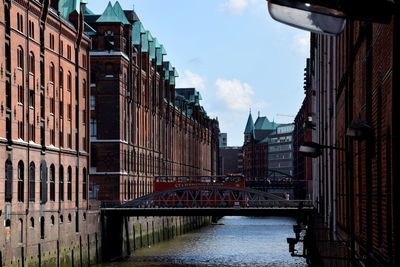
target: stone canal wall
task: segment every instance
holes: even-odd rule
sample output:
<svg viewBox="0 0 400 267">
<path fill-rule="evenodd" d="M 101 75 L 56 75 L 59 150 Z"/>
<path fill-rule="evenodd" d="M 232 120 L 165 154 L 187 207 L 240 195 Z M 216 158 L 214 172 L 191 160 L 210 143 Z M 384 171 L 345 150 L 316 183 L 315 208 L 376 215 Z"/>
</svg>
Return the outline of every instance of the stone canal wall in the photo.
<svg viewBox="0 0 400 267">
<path fill-rule="evenodd" d="M 103 254 L 105 260 L 111 260 L 131 255 L 135 250 L 148 247 L 154 244 L 175 238 L 177 236 L 193 230 L 210 224 L 213 218 L 209 217 L 195 217 L 136 217 L 114 218 L 104 218 L 103 222 L 104 238 Z"/>
<path fill-rule="evenodd" d="M 165 241 L 211 223 L 211 217 L 142 217 L 110 218 L 102 217 L 99 210 L 88 210 L 78 218 L 80 222 L 79 233 L 75 229 L 75 213 L 68 213 L 63 216 L 55 214 L 42 214 L 46 221 L 54 220 L 54 224 L 50 222 L 50 229 L 46 229 L 46 236 L 42 237 L 40 232 L 41 225 L 40 221 L 34 221 L 34 225 L 29 224 L 26 228 L 9 227 L 8 222 L 1 226 L 4 230 L 0 232 L 0 240 L 7 240 L 0 247 L 0 266 L 23 267 L 84 266 L 89 266 L 109 260 L 124 257 L 132 254 L 135 250 L 151 246 L 156 243 Z M 10 215 L 10 226 L 18 225 L 21 216 L 26 221 L 23 215 Z M 38 216 L 32 216 L 41 218 L 38 213 Z M 4 217 L 4 212 L 0 218 Z"/>
</svg>

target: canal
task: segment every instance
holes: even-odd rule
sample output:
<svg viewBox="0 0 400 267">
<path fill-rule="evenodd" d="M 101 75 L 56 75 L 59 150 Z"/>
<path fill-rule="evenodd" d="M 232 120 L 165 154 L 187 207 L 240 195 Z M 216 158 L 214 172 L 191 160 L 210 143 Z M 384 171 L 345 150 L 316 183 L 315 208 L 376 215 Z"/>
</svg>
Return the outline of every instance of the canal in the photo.
<svg viewBox="0 0 400 267">
<path fill-rule="evenodd" d="M 250 217 L 224 217 L 216 224 L 179 236 L 172 240 L 160 243 L 150 247 L 136 251 L 133 256 L 121 262 L 108 263 L 98 266 L 105 267 L 152 266 L 197 266 L 205 267 L 212 266 L 238 266 L 242 267 L 265 266 L 308 266 L 303 258 L 295 258 L 291 257 L 288 251 L 288 246 L 286 242 L 286 237 L 293 236 L 293 224 L 295 224 L 295 220 L 291 218 L 271 217 L 266 218 Z"/>
</svg>

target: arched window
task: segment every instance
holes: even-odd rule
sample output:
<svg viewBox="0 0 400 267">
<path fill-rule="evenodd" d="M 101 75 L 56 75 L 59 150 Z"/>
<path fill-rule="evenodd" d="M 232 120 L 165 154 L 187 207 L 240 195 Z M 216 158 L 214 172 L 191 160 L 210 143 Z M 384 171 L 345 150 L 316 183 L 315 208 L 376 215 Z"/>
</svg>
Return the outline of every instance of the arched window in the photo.
<svg viewBox="0 0 400 267">
<path fill-rule="evenodd" d="M 68 173 L 67 190 L 67 198 L 68 200 L 72 200 L 72 169 L 70 165 L 68 168 Z"/>
<path fill-rule="evenodd" d="M 24 202 L 24 164 L 22 160 L 18 162 L 18 189 L 17 196 L 18 202 Z"/>
<path fill-rule="evenodd" d="M 55 68 L 53 62 L 50 62 L 49 69 L 49 76 L 50 82 L 53 82 L 54 84 L 55 78 Z"/>
<path fill-rule="evenodd" d="M 45 238 L 45 219 L 43 215 L 40 219 L 40 238 L 43 239 Z"/>
<path fill-rule="evenodd" d="M 29 172 L 29 201 L 35 201 L 35 166 L 34 162 L 32 162 L 30 163 Z"/>
<path fill-rule="evenodd" d="M 59 199 L 60 201 L 64 201 L 64 170 L 62 165 L 61 164 L 59 171 Z"/>
<path fill-rule="evenodd" d="M 20 46 L 18 46 L 17 51 L 17 67 L 21 68 L 22 70 L 24 67 L 24 55 L 23 48 Z"/>
<path fill-rule="evenodd" d="M 12 183 L 13 171 L 12 162 L 9 160 L 7 160 L 5 164 L 5 202 L 12 202 Z"/>
<path fill-rule="evenodd" d="M 83 174 L 82 189 L 82 197 L 85 201 L 87 198 L 87 173 L 86 168 L 83 168 Z"/>
<path fill-rule="evenodd" d="M 40 166 L 40 198 L 41 204 L 43 204 L 47 203 L 47 187 L 48 189 L 47 180 L 47 165 L 45 161 L 42 161 L 41 165 Z"/>
<path fill-rule="evenodd" d="M 50 169 L 50 201 L 55 201 L 55 168 L 54 164 L 51 164 Z"/>
<path fill-rule="evenodd" d="M 31 50 L 29 57 L 29 72 L 33 74 L 35 74 L 35 57 L 33 52 Z"/>
</svg>

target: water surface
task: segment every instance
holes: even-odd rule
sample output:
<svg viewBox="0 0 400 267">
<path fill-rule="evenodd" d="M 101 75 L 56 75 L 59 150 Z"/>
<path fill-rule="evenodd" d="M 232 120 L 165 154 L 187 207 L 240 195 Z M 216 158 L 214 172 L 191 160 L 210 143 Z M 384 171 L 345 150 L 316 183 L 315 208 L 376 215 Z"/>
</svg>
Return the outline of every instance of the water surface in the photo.
<svg viewBox="0 0 400 267">
<path fill-rule="evenodd" d="M 274 266 L 307 266 L 304 259 L 291 257 L 288 251 L 288 246 L 286 242 L 286 237 L 294 237 L 292 229 L 295 220 L 291 218 L 267 217 L 269 218 L 247 217 L 225 217 L 220 220 L 218 225 L 212 225 L 177 237 L 173 240 L 168 241 L 143 249 L 136 251 L 134 255 L 122 262 L 103 264 L 102 267 L 153 266 L 191 266 L 195 267 L 228 266 L 237 267 Z"/>
</svg>

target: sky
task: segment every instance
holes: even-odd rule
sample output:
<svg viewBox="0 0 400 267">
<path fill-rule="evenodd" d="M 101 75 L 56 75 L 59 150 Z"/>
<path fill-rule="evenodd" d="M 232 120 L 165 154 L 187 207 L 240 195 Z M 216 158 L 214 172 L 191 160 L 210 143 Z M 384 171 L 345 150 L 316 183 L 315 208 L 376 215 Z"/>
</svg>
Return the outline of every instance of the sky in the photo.
<svg viewBox="0 0 400 267">
<path fill-rule="evenodd" d="M 268 15 L 266 0 L 118 0 L 124 9 L 134 9 L 146 29 L 164 45 L 168 55 L 163 59 L 169 62 L 178 69 L 177 87 L 194 87 L 199 90 L 203 99 L 201 103 L 211 118 L 218 118 L 220 130 L 228 134 L 228 146 L 241 146 L 243 142 L 243 135 L 250 109 L 254 120 L 260 115 L 278 123 L 291 123 L 299 110 L 304 97 L 303 83 L 306 59 L 309 55 L 309 33 L 276 22 Z M 102 13 L 109 1 L 97 0 L 90 0 L 88 6 L 96 14 Z"/>
</svg>

